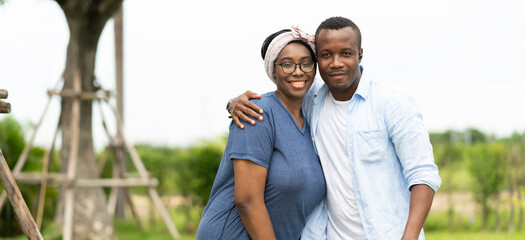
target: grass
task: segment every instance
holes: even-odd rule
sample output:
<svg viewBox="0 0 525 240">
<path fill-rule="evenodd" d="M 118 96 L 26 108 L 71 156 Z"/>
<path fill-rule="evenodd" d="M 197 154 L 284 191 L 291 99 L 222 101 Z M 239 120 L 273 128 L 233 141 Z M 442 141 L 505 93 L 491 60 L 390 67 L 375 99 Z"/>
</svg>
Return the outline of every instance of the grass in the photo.
<svg viewBox="0 0 525 240">
<path fill-rule="evenodd" d="M 524 240 L 525 233 L 517 233 L 509 234 L 505 233 L 485 232 L 452 232 L 454 233 L 443 231 L 437 232 L 425 232 L 426 239 L 429 240 Z"/>
<path fill-rule="evenodd" d="M 154 227 L 150 227 L 143 232 L 138 229 L 133 221 L 129 220 L 128 221 L 116 220 L 115 224 L 117 239 L 126 240 L 173 240 L 161 221 L 157 221 Z M 525 233 L 521 232 L 511 234 L 499 232 L 484 232 L 480 231 L 472 232 L 451 232 L 443 230 L 437 231 L 426 231 L 425 234 L 427 240 L 520 240 L 524 239 Z M 179 240 L 195 240 L 195 234 L 183 234 Z M 0 238 L 0 239 L 21 240 L 26 238 L 22 236 L 15 238 Z"/>
</svg>

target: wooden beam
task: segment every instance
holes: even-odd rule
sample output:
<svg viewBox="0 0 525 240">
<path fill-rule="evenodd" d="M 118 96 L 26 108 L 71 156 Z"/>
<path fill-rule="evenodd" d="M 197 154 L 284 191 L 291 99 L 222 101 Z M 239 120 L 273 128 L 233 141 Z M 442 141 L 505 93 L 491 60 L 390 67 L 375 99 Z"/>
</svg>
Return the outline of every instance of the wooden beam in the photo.
<svg viewBox="0 0 525 240">
<path fill-rule="evenodd" d="M 0 179 L 10 201 L 12 205 L 17 219 L 20 225 L 21 229 L 29 240 L 38 239 L 38 240 L 43 239 L 33 218 L 14 179 L 12 175 L 0 149 Z"/>
<path fill-rule="evenodd" d="M 58 182 L 62 182 L 66 180 L 67 178 L 68 177 L 64 174 L 58 173 L 49 173 L 45 175 L 39 172 L 35 172 L 31 173 L 25 172 L 27 173 L 19 173 L 14 175 L 16 180 L 21 183 L 28 184 L 40 184 L 42 180 Z"/>
<path fill-rule="evenodd" d="M 92 187 L 113 187 L 136 186 L 147 186 L 154 187 L 158 185 L 158 180 L 154 179 L 150 179 L 150 180 L 138 178 L 132 179 L 134 178 L 123 179 L 113 178 L 111 179 L 77 179 L 73 182 L 73 186 L 78 187 L 83 187 L 87 188 Z"/>
<path fill-rule="evenodd" d="M 64 90 L 59 91 L 53 90 L 48 90 L 47 92 L 48 96 L 57 95 L 63 98 L 79 98 L 82 100 L 98 99 L 102 99 L 104 100 L 110 98 L 112 94 L 110 91 L 85 92 L 80 92 L 80 93 L 73 90 L 66 89 Z"/>
</svg>

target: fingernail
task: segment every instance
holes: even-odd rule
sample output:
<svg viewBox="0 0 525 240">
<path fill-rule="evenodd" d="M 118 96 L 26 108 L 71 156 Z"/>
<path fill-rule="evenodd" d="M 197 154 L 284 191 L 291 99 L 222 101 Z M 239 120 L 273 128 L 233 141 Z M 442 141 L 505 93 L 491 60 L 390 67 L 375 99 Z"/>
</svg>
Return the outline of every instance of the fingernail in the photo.
<svg viewBox="0 0 525 240">
<path fill-rule="evenodd" d="M 244 129 L 244 125 L 241 125 L 241 129 Z"/>
<path fill-rule="evenodd" d="M 262 121 L 263 119 L 262 115 L 260 118 L 259 116 L 259 120 Z"/>
<path fill-rule="evenodd" d="M 255 121 L 252 120 L 250 123 L 253 125 L 255 124 Z"/>
<path fill-rule="evenodd" d="M 263 113 L 263 110 L 261 109 L 258 111 L 261 113 Z"/>
</svg>

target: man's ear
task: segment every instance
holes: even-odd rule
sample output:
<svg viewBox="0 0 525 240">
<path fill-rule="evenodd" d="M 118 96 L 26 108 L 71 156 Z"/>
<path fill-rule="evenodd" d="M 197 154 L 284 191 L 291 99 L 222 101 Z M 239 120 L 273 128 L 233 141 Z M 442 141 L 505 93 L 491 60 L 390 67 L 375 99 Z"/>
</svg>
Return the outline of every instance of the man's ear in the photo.
<svg viewBox="0 0 525 240">
<path fill-rule="evenodd" d="M 361 48 L 359 52 L 359 60 L 361 63 L 361 61 L 363 57 L 363 48 Z"/>
</svg>

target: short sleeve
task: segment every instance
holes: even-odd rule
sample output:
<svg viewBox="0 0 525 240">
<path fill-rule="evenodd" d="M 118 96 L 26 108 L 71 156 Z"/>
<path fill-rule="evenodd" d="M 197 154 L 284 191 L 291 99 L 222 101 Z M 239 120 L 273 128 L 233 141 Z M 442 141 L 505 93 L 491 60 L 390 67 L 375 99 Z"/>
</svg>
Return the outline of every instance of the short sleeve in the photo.
<svg viewBox="0 0 525 240">
<path fill-rule="evenodd" d="M 228 139 L 228 143 L 230 146 L 227 153 L 229 159 L 244 159 L 249 160 L 268 169 L 273 150 L 275 136 L 271 122 L 271 118 L 267 116 L 266 111 L 263 114 L 264 121 L 258 122 L 253 126 L 249 124 L 245 124 L 245 128 L 243 129 L 238 128 L 233 122 L 230 125 L 230 131 Z"/>
</svg>

